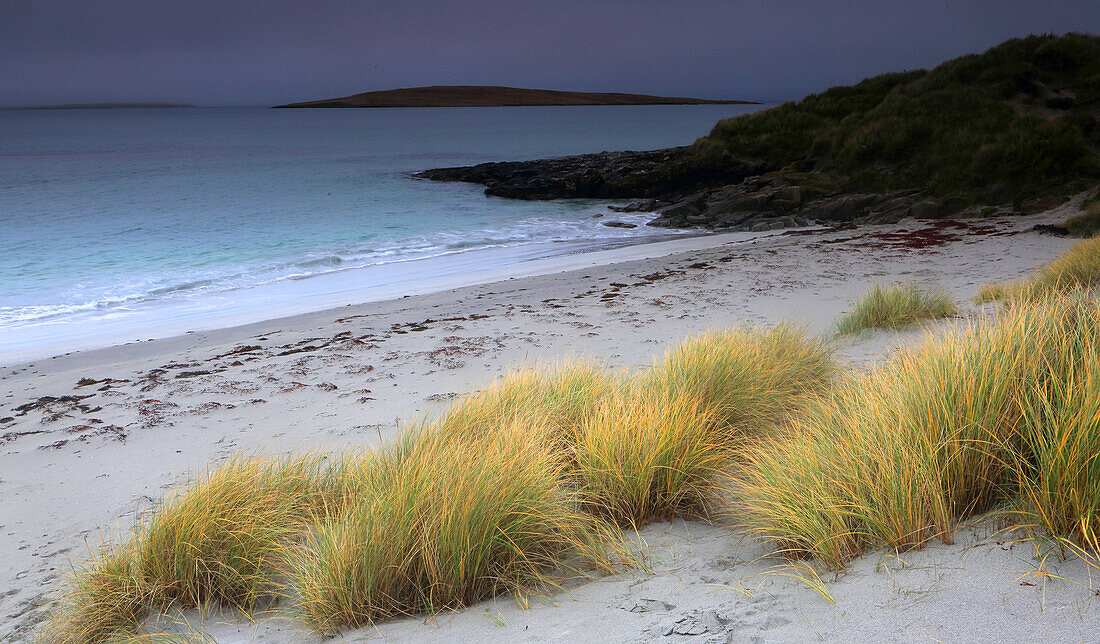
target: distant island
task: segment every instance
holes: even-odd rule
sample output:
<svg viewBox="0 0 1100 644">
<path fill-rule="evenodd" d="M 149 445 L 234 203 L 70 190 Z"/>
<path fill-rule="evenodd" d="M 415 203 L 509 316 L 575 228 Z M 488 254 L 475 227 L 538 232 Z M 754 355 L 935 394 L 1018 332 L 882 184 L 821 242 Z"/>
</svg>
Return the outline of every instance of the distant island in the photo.
<svg viewBox="0 0 1100 644">
<path fill-rule="evenodd" d="M 754 104 L 750 101 L 730 100 L 714 100 L 680 97 L 672 97 L 619 93 L 598 93 L 519 88 L 498 86 L 430 86 L 367 92 L 345 97 L 311 101 L 274 106 L 278 108 L 372 108 L 395 107 L 469 107 L 492 106 L 559 106 L 582 105 L 684 105 L 707 104 Z"/>
<path fill-rule="evenodd" d="M 38 105 L 32 106 L 10 106 L 0 107 L 0 110 L 54 110 L 77 109 L 130 109 L 139 108 L 143 109 L 160 108 L 189 108 L 194 107 L 194 105 L 182 103 L 87 103 L 81 104 Z"/>
</svg>

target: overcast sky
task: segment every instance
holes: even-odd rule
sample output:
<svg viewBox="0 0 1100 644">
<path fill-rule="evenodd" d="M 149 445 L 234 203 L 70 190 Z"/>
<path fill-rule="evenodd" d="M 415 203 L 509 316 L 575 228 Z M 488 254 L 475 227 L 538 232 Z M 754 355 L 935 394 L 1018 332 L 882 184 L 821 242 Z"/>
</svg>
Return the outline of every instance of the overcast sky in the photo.
<svg viewBox="0 0 1100 644">
<path fill-rule="evenodd" d="M 917 0 L 908 2 L 708 1 L 503 0 L 423 1 L 280 0 L 249 2 L 229 0 L 0 0 L 0 105 L 133 101 L 188 102 L 205 105 L 264 105 L 337 96 L 372 90 L 439 84 L 488 84 L 588 91 L 606 91 L 774 101 L 793 98 L 878 73 L 932 66 L 954 56 L 983 50 L 1006 39 L 1031 33 L 1100 32 L 1100 1 L 992 2 Z"/>
</svg>

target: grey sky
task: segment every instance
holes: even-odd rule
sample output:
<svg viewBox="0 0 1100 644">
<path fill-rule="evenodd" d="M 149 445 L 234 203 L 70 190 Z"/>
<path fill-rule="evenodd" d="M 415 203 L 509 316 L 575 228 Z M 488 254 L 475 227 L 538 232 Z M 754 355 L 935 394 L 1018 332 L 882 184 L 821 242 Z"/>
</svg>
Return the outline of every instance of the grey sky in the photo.
<svg viewBox="0 0 1100 644">
<path fill-rule="evenodd" d="M 926 67 L 961 54 L 980 51 L 1007 38 L 1035 33 L 1100 32 L 1100 1 L 1000 2 L 923 1 L 907 2 L 710 1 L 652 2 L 487 0 L 383 2 L 340 0 L 237 2 L 230 0 L 0 0 L 0 105 L 114 101 L 179 101 L 203 104 L 269 104 L 330 97 L 371 90 L 438 84 L 492 84 L 590 91 L 612 91 L 765 100 L 788 99 L 881 72 Z"/>
</svg>

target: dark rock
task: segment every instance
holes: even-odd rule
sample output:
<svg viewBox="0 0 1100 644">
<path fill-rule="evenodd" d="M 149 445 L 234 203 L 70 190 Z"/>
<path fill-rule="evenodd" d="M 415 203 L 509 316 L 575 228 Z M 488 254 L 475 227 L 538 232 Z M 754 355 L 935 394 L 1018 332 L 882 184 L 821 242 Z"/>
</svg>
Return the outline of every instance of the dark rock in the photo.
<svg viewBox="0 0 1100 644">
<path fill-rule="evenodd" d="M 617 221 L 606 221 L 601 224 L 607 227 L 618 228 L 626 228 L 628 229 L 637 227 L 637 224 L 630 223 Z"/>
<path fill-rule="evenodd" d="M 1037 224 L 1030 229 L 1035 232 L 1057 236 L 1069 236 L 1070 232 L 1067 228 L 1055 225 L 1047 224 Z"/>
<path fill-rule="evenodd" d="M 913 204 L 909 210 L 909 216 L 916 218 L 935 218 L 939 216 L 940 212 L 940 207 L 938 203 L 932 200 L 926 200 Z"/>
<path fill-rule="evenodd" d="M 659 202 L 654 199 L 647 199 L 645 200 L 633 201 L 623 206 L 609 206 L 609 209 L 618 212 L 653 212 L 659 207 Z"/>
<path fill-rule="evenodd" d="M 416 173 L 415 177 L 444 181 L 462 181 L 486 185 L 486 195 L 532 200 L 564 198 L 628 198 L 665 196 L 678 191 L 691 190 L 701 185 L 713 182 L 713 171 L 701 169 L 685 155 L 686 148 L 671 148 L 662 150 L 635 152 L 612 152 L 521 162 L 496 162 L 456 168 L 439 168 Z M 732 172 L 737 180 L 754 173 L 755 167 L 734 165 L 723 170 L 727 176 Z"/>
<path fill-rule="evenodd" d="M 700 210 L 698 207 L 685 201 L 681 201 L 664 207 L 656 211 L 658 215 L 664 218 L 671 219 L 685 218 L 689 216 L 699 214 Z"/>
</svg>

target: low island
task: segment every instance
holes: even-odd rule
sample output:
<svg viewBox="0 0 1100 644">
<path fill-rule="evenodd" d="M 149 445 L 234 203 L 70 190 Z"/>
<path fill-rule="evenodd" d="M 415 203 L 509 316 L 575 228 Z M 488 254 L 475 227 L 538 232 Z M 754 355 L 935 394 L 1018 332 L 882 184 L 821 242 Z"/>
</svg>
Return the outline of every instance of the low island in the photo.
<svg viewBox="0 0 1100 644">
<path fill-rule="evenodd" d="M 499 106 L 569 106 L 592 105 L 682 105 L 705 104 L 752 104 L 752 101 L 728 100 L 715 100 L 681 97 L 671 97 L 621 93 L 599 93 L 519 88 L 499 86 L 430 86 L 367 92 L 344 97 L 303 102 L 274 106 L 278 108 L 372 108 L 395 107 L 476 107 Z"/>
</svg>

